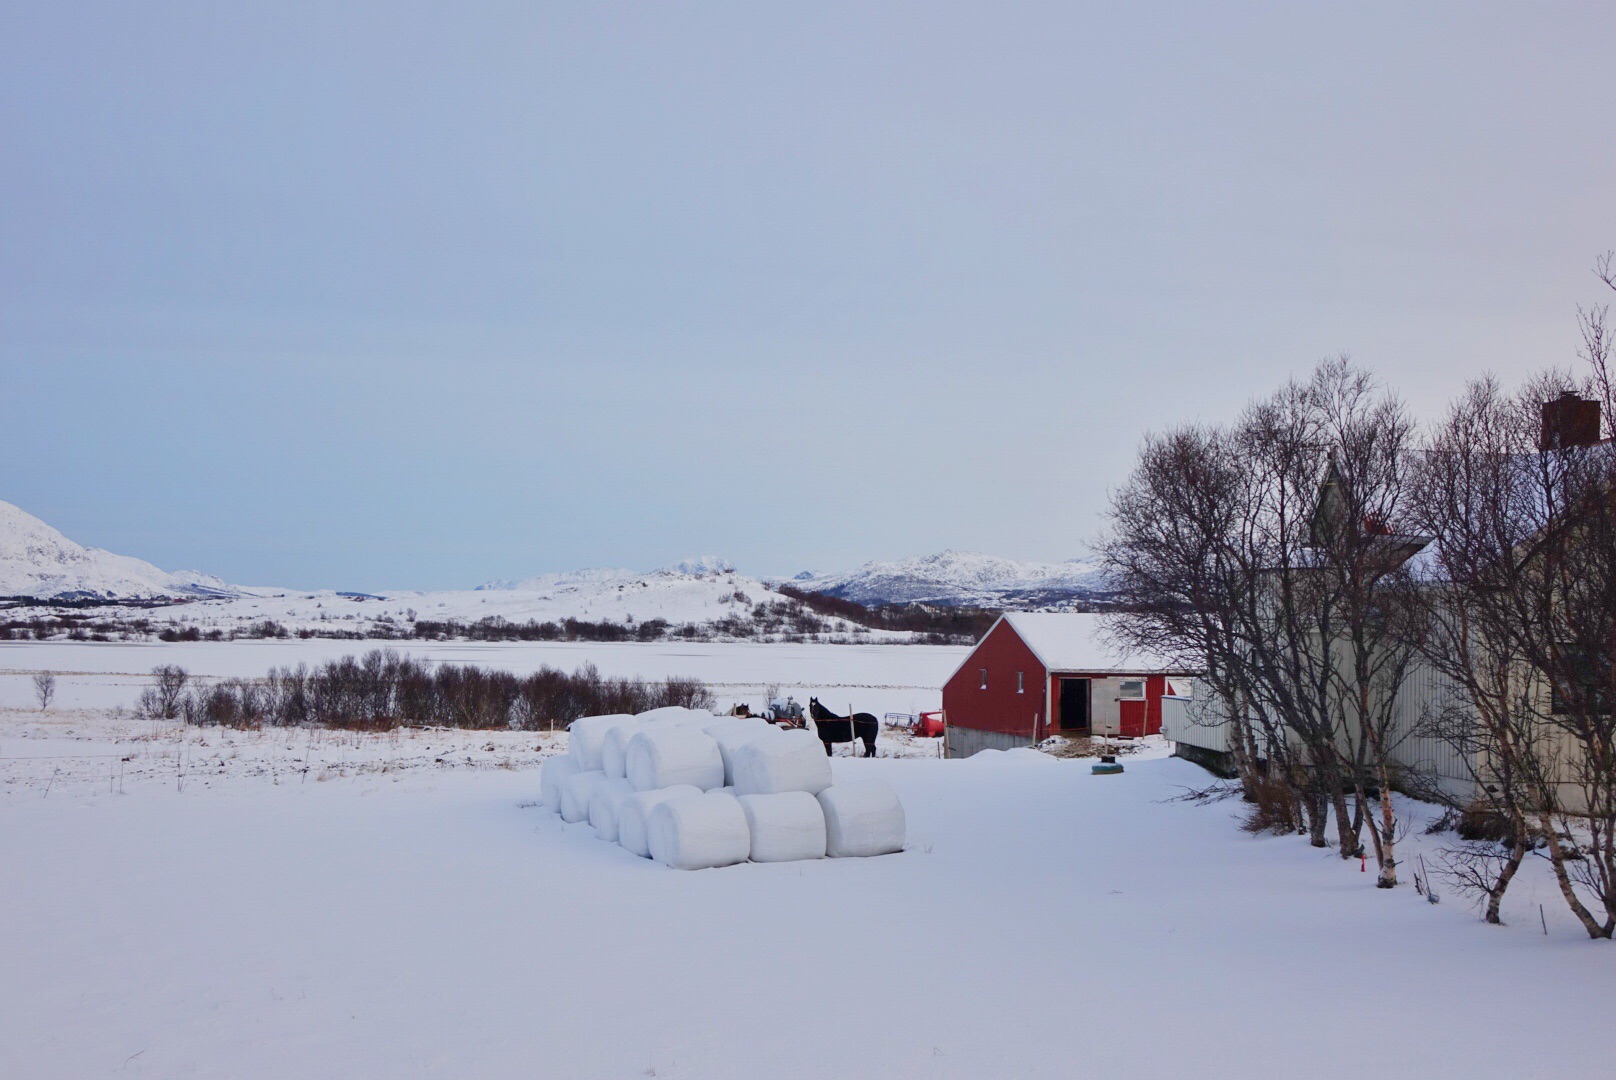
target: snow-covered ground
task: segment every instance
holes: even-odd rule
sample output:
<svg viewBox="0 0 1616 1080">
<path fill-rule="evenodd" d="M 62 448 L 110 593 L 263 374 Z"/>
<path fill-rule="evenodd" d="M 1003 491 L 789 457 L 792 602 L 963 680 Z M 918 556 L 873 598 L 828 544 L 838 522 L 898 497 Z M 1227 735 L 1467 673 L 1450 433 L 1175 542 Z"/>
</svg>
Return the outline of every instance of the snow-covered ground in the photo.
<svg viewBox="0 0 1616 1080">
<path fill-rule="evenodd" d="M 669 676 L 696 677 L 708 683 L 723 710 L 740 701 L 762 709 L 765 690 L 773 685 L 804 702 L 812 694 L 836 711 L 913 712 L 941 707 L 941 685 L 970 651 L 965 647 L 748 643 L 595 643 L 373 642 L 321 639 L 178 643 L 148 642 L 0 642 L 0 710 L 33 706 L 32 674 L 43 670 L 57 674 L 57 709 L 132 707 L 153 666 L 174 663 L 201 677 L 260 677 L 271 667 L 310 664 L 383 647 L 436 662 L 473 664 L 524 673 L 546 666 L 568 671 L 590 662 L 605 676 L 659 679 Z"/>
<path fill-rule="evenodd" d="M 0 651 L 0 668 L 67 671 L 56 709 L 43 716 L 22 699 L 26 675 L 0 674 L 0 1076 L 693 1077 L 1605 1077 L 1611 1069 L 1605 1005 L 1616 991 L 1616 953 L 1582 938 L 1535 867 L 1512 898 L 1506 928 L 1485 927 L 1455 895 L 1432 907 L 1410 889 L 1375 891 L 1372 875 L 1291 837 L 1250 837 L 1236 827 L 1237 803 L 1175 800 L 1210 777 L 1150 744 L 1117 776 L 1092 776 L 1088 763 L 1023 751 L 949 762 L 921 758 L 833 761 L 838 780 L 878 774 L 895 784 L 909 815 L 909 846 L 902 855 L 678 873 L 635 858 L 536 807 L 539 761 L 562 744 L 547 734 L 421 731 L 379 736 L 198 731 L 116 717 L 107 706 L 132 699 L 151 664 L 171 660 L 208 674 L 249 674 L 342 642 L 165 646 L 18 644 Z M 575 648 L 612 673 L 663 674 L 669 663 L 735 687 L 798 678 L 924 701 L 958 659 L 950 650 L 761 646 L 590 646 L 451 646 L 455 656 L 519 669 Z M 1444 841 L 1415 832 L 1409 858 Z"/>
</svg>

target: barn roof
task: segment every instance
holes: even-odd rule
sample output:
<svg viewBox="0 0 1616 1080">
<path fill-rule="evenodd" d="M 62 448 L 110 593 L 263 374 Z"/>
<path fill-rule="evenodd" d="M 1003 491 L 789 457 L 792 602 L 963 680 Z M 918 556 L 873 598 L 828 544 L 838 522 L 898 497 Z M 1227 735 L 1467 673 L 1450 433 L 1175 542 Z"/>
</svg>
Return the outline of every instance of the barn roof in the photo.
<svg viewBox="0 0 1616 1080">
<path fill-rule="evenodd" d="M 1107 634 L 1102 615 L 1091 613 L 1047 613 L 1013 612 L 1001 617 L 1033 652 L 1048 671 L 1129 674 L 1182 673 L 1182 666 L 1162 657 L 1142 652 L 1131 652 L 1120 647 Z"/>
</svg>

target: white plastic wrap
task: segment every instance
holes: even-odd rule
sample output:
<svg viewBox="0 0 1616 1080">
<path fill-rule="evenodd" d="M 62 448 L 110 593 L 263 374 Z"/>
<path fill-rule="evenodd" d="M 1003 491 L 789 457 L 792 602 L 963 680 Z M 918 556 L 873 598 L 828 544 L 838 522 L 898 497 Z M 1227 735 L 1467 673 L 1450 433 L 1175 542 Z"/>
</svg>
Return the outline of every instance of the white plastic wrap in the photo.
<svg viewBox="0 0 1616 1080">
<path fill-rule="evenodd" d="M 715 736 L 719 730 L 750 728 L 762 732 L 776 730 L 769 722 L 759 717 L 718 716 L 701 729 L 707 733 Z"/>
<path fill-rule="evenodd" d="M 589 800 L 588 819 L 598 838 L 604 841 L 615 843 L 618 838 L 619 809 L 623 798 L 634 793 L 626 779 L 608 777 L 604 782 L 596 786 Z"/>
<path fill-rule="evenodd" d="M 716 722 L 719 718 L 704 710 L 687 710 L 687 715 L 682 718 L 673 721 L 677 726 L 702 730 Z"/>
<path fill-rule="evenodd" d="M 636 718 L 643 723 L 652 724 L 671 723 L 689 718 L 691 710 L 678 706 L 666 706 L 638 714 Z"/>
<path fill-rule="evenodd" d="M 607 733 L 616 725 L 634 718 L 624 714 L 614 714 L 579 718 L 569 726 L 569 752 L 578 759 L 582 772 L 602 769 L 602 746 Z"/>
<path fill-rule="evenodd" d="M 688 795 L 701 795 L 700 789 L 690 785 L 680 785 L 672 787 L 630 794 L 625 797 L 618 808 L 618 841 L 625 849 L 642 858 L 650 857 L 647 832 L 648 817 L 657 805 L 670 799 Z"/>
<path fill-rule="evenodd" d="M 660 724 L 642 728 L 630 739 L 626 754 L 626 777 L 636 791 L 647 791 L 682 784 L 691 784 L 705 791 L 724 785 L 723 759 L 716 740 L 698 730 L 674 725 Z"/>
<path fill-rule="evenodd" d="M 740 718 L 731 718 L 730 720 L 709 725 L 704 729 L 718 744 L 724 764 L 726 785 L 734 785 L 733 761 L 735 750 L 751 741 L 777 733 L 775 728 L 765 721 Z"/>
<path fill-rule="evenodd" d="M 805 792 L 787 792 L 776 794 L 742 796 L 738 799 L 746 819 L 750 835 L 750 859 L 757 862 L 778 862 L 824 858 L 827 851 L 827 834 L 824 814 L 817 797 Z"/>
<path fill-rule="evenodd" d="M 644 722 L 636 718 L 630 718 L 609 728 L 602 743 L 601 758 L 601 767 L 609 778 L 622 778 L 626 776 L 626 752 L 628 743 L 636 732 L 644 726 Z"/>
<path fill-rule="evenodd" d="M 711 792 L 693 796 L 688 795 L 663 801 L 652 810 L 647 827 L 649 848 L 652 858 L 674 869 L 691 870 L 725 866 L 746 861 L 749 857 L 751 842 L 746 818 L 737 799 L 727 794 Z"/>
<path fill-rule="evenodd" d="M 818 800 L 824 814 L 827 837 L 827 854 L 831 857 L 872 856 L 902 851 L 906 838 L 906 820 L 904 811 L 896 793 L 888 782 L 876 778 L 838 784 L 819 793 Z"/>
<path fill-rule="evenodd" d="M 577 760 L 569 753 L 553 756 L 546 759 L 541 766 L 541 796 L 545 809 L 552 813 L 559 813 L 561 805 L 563 781 L 581 771 Z"/>
<path fill-rule="evenodd" d="M 744 743 L 731 751 L 732 779 L 738 794 L 775 794 L 792 791 L 800 791 L 815 795 L 832 785 L 831 765 L 821 742 L 810 732 L 800 731 L 777 731 Z"/>
<path fill-rule="evenodd" d="M 598 770 L 580 771 L 564 780 L 561 789 L 560 813 L 563 820 L 572 823 L 584 821 L 588 818 L 589 803 L 597 787 L 606 781 L 605 772 Z"/>
</svg>

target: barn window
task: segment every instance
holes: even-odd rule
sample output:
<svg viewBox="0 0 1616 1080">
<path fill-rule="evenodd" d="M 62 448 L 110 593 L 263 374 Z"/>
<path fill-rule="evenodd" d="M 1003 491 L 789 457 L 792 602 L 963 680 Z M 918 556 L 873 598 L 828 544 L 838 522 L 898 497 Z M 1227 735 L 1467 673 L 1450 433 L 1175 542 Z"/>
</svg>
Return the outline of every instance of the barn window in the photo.
<svg viewBox="0 0 1616 1080">
<path fill-rule="evenodd" d="M 1024 692 L 1024 673 L 1019 670 L 1016 674 L 1016 692 L 1019 694 Z"/>
<path fill-rule="evenodd" d="M 1119 686 L 1119 698 L 1126 700 L 1138 700 L 1146 697 L 1145 680 L 1122 680 Z"/>
<path fill-rule="evenodd" d="M 988 670 L 984 668 L 985 669 L 980 669 L 980 690 L 987 690 Z"/>
</svg>

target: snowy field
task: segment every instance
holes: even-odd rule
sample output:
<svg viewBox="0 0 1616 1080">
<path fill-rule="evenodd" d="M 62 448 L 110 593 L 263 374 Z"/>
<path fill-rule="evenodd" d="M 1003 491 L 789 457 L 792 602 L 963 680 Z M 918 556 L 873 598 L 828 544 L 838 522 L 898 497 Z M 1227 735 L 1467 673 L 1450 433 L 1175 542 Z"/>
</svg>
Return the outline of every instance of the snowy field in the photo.
<svg viewBox="0 0 1616 1080">
<path fill-rule="evenodd" d="M 166 645 L 14 645 L 0 651 L 0 668 L 67 672 L 50 716 L 29 707 L 26 674 L 0 674 L 0 1077 L 1128 1077 L 1609 1077 L 1612 1040 L 1602 1024 L 1616 988 L 1616 952 L 1582 939 L 1538 874 L 1513 891 L 1506 928 L 1485 927 L 1457 896 L 1431 907 L 1407 887 L 1381 893 L 1369 875 L 1294 838 L 1250 837 L 1237 828 L 1237 803 L 1175 800 L 1210 777 L 1152 744 L 1116 778 L 1027 750 L 959 761 L 836 758 L 838 781 L 879 774 L 895 785 L 909 814 L 909 848 L 898 856 L 674 872 L 637 858 L 535 807 L 540 759 L 563 744 L 547 734 L 425 731 L 376 736 L 191 731 L 116 717 L 154 663 L 172 661 L 210 675 L 255 674 L 345 642 Z M 610 674 L 697 674 L 746 693 L 766 682 L 844 688 L 858 707 L 931 705 L 959 650 L 793 646 L 473 646 L 419 647 L 432 655 L 512 667 L 593 661 Z"/>
<path fill-rule="evenodd" d="M 818 695 L 833 711 L 912 712 L 940 708 L 942 684 L 969 652 L 969 647 L 752 643 L 377 642 L 312 639 L 181 643 L 0 642 L 0 709 L 33 707 L 31 676 L 39 670 L 58 674 L 57 709 L 132 707 L 153 666 L 173 663 L 203 677 L 260 677 L 271 667 L 311 664 L 380 647 L 439 662 L 472 664 L 524 673 L 546 666 L 569 671 L 590 662 L 605 676 L 696 677 L 708 683 L 723 710 L 740 701 L 762 709 L 764 689 L 774 685 L 805 703 L 808 695 Z"/>
</svg>

